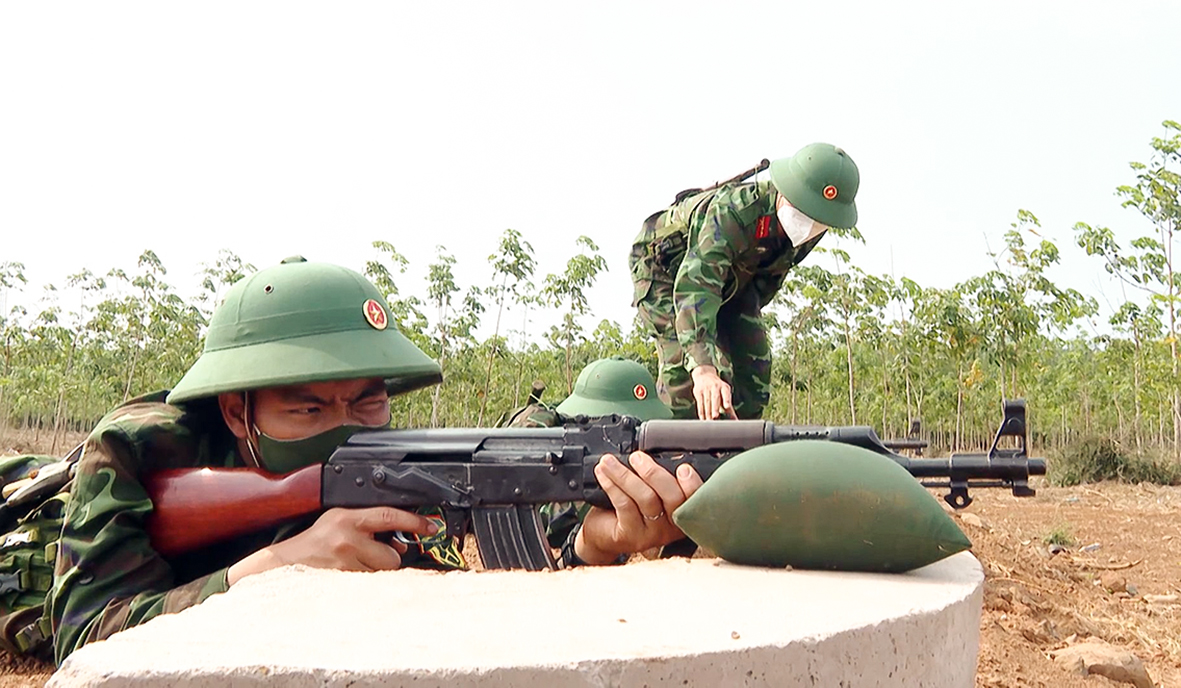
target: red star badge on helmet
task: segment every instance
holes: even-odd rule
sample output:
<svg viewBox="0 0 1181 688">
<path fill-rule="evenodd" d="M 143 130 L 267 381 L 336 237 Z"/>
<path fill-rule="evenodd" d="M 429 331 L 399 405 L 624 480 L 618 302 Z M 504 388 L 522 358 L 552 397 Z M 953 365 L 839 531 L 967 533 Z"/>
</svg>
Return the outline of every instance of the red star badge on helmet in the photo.
<svg viewBox="0 0 1181 688">
<path fill-rule="evenodd" d="M 831 200 L 835 199 L 838 195 L 838 189 L 833 185 L 827 185 L 823 190 L 823 195 L 827 200 Z"/>
<path fill-rule="evenodd" d="M 638 400 L 644 400 L 647 396 L 647 391 L 643 384 L 636 384 L 633 390 L 634 397 Z"/>
<path fill-rule="evenodd" d="M 388 325 L 388 317 L 384 308 L 375 299 L 368 299 L 363 306 L 363 310 L 365 318 L 369 325 L 378 330 L 384 330 Z"/>
</svg>

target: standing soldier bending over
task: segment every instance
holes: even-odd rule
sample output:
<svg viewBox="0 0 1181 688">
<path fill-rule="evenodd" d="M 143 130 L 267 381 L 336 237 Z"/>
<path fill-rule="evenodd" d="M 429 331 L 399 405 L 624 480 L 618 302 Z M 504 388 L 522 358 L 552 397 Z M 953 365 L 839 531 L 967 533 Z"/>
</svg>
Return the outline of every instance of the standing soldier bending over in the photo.
<svg viewBox="0 0 1181 688">
<path fill-rule="evenodd" d="M 630 257 L 635 306 L 656 341 L 660 365 L 657 390 L 677 418 L 713 419 L 723 415 L 746 419 L 760 419 L 770 395 L 771 348 L 760 313 L 779 290 L 789 270 L 804 259 L 829 227 L 852 228 L 858 219 L 854 200 L 859 184 L 858 168 L 846 152 L 829 144 L 817 143 L 804 147 L 796 155 L 770 163 L 770 182 L 732 183 L 678 198 L 674 206 L 649 216 L 636 239 Z"/>
<path fill-rule="evenodd" d="M 289 564 L 358 571 L 397 569 L 404 565 L 462 566 L 452 538 L 436 537 L 438 519 L 389 507 L 334 509 L 169 559 L 153 549 L 146 523 L 154 508 L 141 479 L 150 472 L 171 468 L 249 466 L 280 474 L 324 461 L 351 434 L 390 425 L 389 396 L 440 382 L 440 368 L 389 324 L 389 308 L 376 288 L 357 272 L 296 257 L 237 282 L 212 317 L 201 356 L 172 391 L 135 399 L 106 415 L 90 435 L 78 463 L 59 545 L 54 584 L 47 601 L 58 664 L 79 647 L 158 616 L 196 605 L 248 576 Z M 584 534 L 576 554 L 584 563 L 599 564 L 684 537 L 668 516 L 702 484 L 695 471 L 671 475 L 640 451 L 629 457 L 634 473 L 613 457 L 603 456 L 594 472 L 616 510 L 596 510 L 602 526 Z M 394 530 L 426 537 L 431 541 L 411 546 L 374 537 Z"/>
</svg>

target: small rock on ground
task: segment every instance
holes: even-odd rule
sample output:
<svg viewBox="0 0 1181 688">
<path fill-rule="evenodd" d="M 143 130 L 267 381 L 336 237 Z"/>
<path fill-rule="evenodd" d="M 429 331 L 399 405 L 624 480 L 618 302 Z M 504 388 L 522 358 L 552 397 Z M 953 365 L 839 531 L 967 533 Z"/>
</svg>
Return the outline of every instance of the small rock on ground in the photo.
<svg viewBox="0 0 1181 688">
<path fill-rule="evenodd" d="M 1137 688 L 1155 688 L 1155 685 L 1140 659 L 1128 651 L 1097 640 L 1089 640 L 1085 642 L 1052 652 L 1054 661 L 1068 670 L 1082 675 L 1097 674 L 1118 682 L 1131 684 Z"/>
</svg>

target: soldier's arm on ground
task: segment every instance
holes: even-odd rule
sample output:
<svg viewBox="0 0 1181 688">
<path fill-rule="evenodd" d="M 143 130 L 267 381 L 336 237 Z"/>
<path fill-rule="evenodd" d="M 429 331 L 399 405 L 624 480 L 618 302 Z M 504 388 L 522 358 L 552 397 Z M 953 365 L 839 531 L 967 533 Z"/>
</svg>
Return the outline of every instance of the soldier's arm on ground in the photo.
<svg viewBox="0 0 1181 688">
<path fill-rule="evenodd" d="M 180 611 L 228 588 L 225 568 L 178 586 L 172 567 L 150 547 L 145 521 L 153 506 L 137 476 L 142 466 L 139 449 L 118 426 L 99 427 L 90 438 L 76 474 L 60 540 L 54 585 L 47 599 L 47 612 L 51 615 L 57 663 L 61 663 L 69 654 L 86 643 L 102 639 L 161 614 Z"/>
<path fill-rule="evenodd" d="M 717 318 L 724 299 L 724 291 L 735 257 L 747 249 L 749 241 L 739 215 L 733 205 L 720 198 L 714 200 L 706 210 L 706 215 L 699 231 L 690 233 L 686 255 L 676 276 L 674 291 L 675 322 L 678 339 L 686 354 L 685 368 L 690 371 L 697 367 L 706 365 L 715 366 L 717 361 Z"/>
</svg>

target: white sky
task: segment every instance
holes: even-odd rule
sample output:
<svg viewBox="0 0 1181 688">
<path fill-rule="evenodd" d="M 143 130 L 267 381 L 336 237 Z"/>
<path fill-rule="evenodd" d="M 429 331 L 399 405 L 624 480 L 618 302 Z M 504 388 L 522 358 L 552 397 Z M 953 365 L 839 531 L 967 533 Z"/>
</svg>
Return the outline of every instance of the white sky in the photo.
<svg viewBox="0 0 1181 688">
<path fill-rule="evenodd" d="M 1059 281 L 1099 297 L 1120 298 L 1098 263 L 1074 247 L 1071 226 L 1078 221 L 1110 226 L 1126 241 L 1147 228 L 1133 211 L 1121 209 L 1113 189 L 1134 179 L 1126 163 L 1146 158 L 1163 119 L 1181 119 L 1180 3 L 1174 2 L 633 2 L 402 2 L 0 3 L 0 261 L 21 260 L 35 285 L 7 299 L 34 301 L 42 285 L 83 268 L 131 267 L 143 248 L 158 252 L 173 284 L 191 293 L 200 264 L 227 247 L 263 268 L 294 252 L 359 268 L 374 255 L 370 241 L 387 239 L 415 263 L 402 288 L 425 296 L 425 270 L 440 242 L 456 255 L 461 282 L 489 283 L 487 258 L 504 228 L 516 228 L 537 248 L 540 275 L 561 270 L 581 233 L 597 241 L 611 269 L 589 295 L 596 318 L 632 322 L 626 254 L 641 221 L 683 188 L 712 182 L 820 139 L 845 147 L 861 169 L 860 224 L 868 246 L 853 249 L 855 262 L 867 272 L 903 274 L 927 286 L 948 286 L 987 269 L 986 241 L 996 248 L 1020 207 L 1034 212 L 1065 255 Z"/>
</svg>

